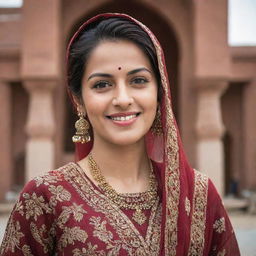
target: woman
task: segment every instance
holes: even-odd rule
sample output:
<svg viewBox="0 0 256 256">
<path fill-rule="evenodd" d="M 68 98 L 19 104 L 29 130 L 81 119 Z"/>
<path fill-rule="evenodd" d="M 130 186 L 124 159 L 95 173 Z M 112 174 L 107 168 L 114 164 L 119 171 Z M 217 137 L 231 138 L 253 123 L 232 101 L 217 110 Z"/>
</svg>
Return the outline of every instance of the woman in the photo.
<svg viewBox="0 0 256 256">
<path fill-rule="evenodd" d="M 101 14 L 84 23 L 72 38 L 67 50 L 68 90 L 79 117 L 76 126 L 77 131 L 73 139 L 76 144 L 77 163 L 70 163 L 33 180 L 26 185 L 11 215 L 1 249 L 1 255 L 198 255 L 240 255 L 233 229 L 219 196 L 210 180 L 206 176 L 190 167 L 185 157 L 172 111 L 169 88 L 162 50 L 157 40 L 149 29 L 128 15 L 122 14 Z"/>
</svg>

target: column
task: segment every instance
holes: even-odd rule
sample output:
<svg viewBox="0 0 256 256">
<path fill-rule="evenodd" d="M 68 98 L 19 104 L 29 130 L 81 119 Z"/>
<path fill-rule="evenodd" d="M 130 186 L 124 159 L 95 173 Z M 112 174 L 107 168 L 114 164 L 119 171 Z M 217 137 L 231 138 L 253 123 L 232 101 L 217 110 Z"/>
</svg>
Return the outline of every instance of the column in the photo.
<svg viewBox="0 0 256 256">
<path fill-rule="evenodd" d="M 227 82 L 215 81 L 198 81 L 198 106 L 196 128 L 197 133 L 198 137 L 197 152 L 197 156 L 198 170 L 199 170 L 205 173 L 211 178 L 220 194 L 223 195 L 224 189 L 224 153 L 223 149 L 222 136 L 224 132 L 224 126 L 222 121 L 220 99 L 222 94 L 227 86 Z"/>
<path fill-rule="evenodd" d="M 12 176 L 11 147 L 12 142 L 11 137 L 12 132 L 11 131 L 11 89 L 9 84 L 0 80 L 0 100 L 1 104 L 0 111 L 0 119 L 1 117 L 0 126 L 0 167 L 0 201 L 4 200 L 6 192 L 10 189 Z"/>
<path fill-rule="evenodd" d="M 60 40 L 61 0 L 24 0 L 23 7 L 23 25 L 21 61 L 21 72 L 23 80 L 23 84 L 29 94 L 29 108 L 26 129 L 28 136 L 26 147 L 26 179 L 28 180 L 38 175 L 55 167 L 55 143 L 53 137 L 55 133 L 55 124 L 53 100 L 54 90 L 60 80 L 61 73 L 60 64 L 60 58 L 61 46 L 64 44 Z"/>
<path fill-rule="evenodd" d="M 24 86 L 27 90 L 29 92 L 30 98 L 28 114 L 28 118 L 26 126 L 26 131 L 28 135 L 28 140 L 26 146 L 26 180 L 29 180 L 34 177 L 41 174 L 46 171 L 52 170 L 54 167 L 54 142 L 53 138 L 55 131 L 55 126 L 53 105 L 53 101 L 52 90 L 54 89 L 56 82 L 52 81 L 25 81 Z"/>
</svg>

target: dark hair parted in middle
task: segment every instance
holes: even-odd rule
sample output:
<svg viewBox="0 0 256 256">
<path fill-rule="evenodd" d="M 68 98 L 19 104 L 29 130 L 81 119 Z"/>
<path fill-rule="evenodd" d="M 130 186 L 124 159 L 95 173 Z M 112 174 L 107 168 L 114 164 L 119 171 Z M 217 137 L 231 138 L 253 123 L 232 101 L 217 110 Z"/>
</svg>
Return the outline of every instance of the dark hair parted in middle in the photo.
<svg viewBox="0 0 256 256">
<path fill-rule="evenodd" d="M 160 83 L 160 76 L 159 72 L 156 52 L 153 44 L 151 40 L 147 34 L 140 26 L 129 20 L 124 18 L 116 17 L 118 18 L 112 18 L 104 19 L 99 22 L 90 24 L 86 30 L 81 32 L 80 36 L 76 40 L 72 45 L 70 50 L 70 54 L 68 64 L 68 85 L 73 94 L 77 97 L 81 99 L 81 88 L 83 75 L 85 70 L 87 61 L 90 57 L 91 52 L 103 41 L 110 40 L 108 41 L 126 40 L 130 41 L 136 44 L 145 54 L 148 58 L 150 62 L 158 84 L 158 100 L 160 97 L 160 92 L 161 88 Z"/>
</svg>

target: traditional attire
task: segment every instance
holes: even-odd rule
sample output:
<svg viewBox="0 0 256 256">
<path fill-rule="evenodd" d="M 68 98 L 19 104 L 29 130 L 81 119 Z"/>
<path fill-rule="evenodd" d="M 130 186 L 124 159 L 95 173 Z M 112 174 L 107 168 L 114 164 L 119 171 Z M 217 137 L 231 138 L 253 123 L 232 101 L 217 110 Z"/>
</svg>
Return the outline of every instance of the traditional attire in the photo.
<svg viewBox="0 0 256 256">
<path fill-rule="evenodd" d="M 119 17 L 130 20 L 138 25 L 146 32 L 153 42 L 157 54 L 159 71 L 161 76 L 162 96 L 160 103 L 161 114 L 162 133 L 155 134 L 149 131 L 145 137 L 148 155 L 152 162 L 159 187 L 159 199 L 154 204 L 151 209 L 143 210 L 147 220 L 141 225 L 132 219 L 133 211 L 121 209 L 110 200 L 86 175 L 77 163 L 70 163 L 58 169 L 36 178 L 29 182 L 21 193 L 19 198 L 10 217 L 5 235 L 0 251 L 0 255 L 124 255 L 181 256 L 185 255 L 202 256 L 210 255 L 223 256 L 240 256 L 234 232 L 221 200 L 212 182 L 203 174 L 191 168 L 186 159 L 171 107 L 171 100 L 167 74 L 162 50 L 158 41 L 148 28 L 128 15 L 122 14 L 101 14 L 91 19 L 82 25 L 71 40 L 68 48 L 67 57 L 68 63 L 70 50 L 73 44 L 87 28 L 89 24 L 113 17 Z M 86 145 L 78 144 L 76 150 L 77 159 L 82 159 L 90 152 L 92 143 Z M 141 193 L 130 195 L 132 200 L 140 197 Z"/>
</svg>

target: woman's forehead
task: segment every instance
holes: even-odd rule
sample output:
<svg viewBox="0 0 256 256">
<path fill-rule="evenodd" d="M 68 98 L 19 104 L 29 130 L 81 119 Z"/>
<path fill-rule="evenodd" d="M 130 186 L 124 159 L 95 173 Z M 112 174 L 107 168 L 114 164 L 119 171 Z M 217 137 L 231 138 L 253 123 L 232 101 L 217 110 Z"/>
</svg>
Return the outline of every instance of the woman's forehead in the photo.
<svg viewBox="0 0 256 256">
<path fill-rule="evenodd" d="M 99 69 L 110 70 L 108 71 L 115 70 L 119 70 L 135 68 L 140 66 L 147 67 L 149 70 L 151 66 L 149 60 L 145 53 L 135 44 L 133 42 L 120 40 L 121 41 L 105 41 L 101 43 L 94 49 L 90 55 L 90 57 L 87 62 L 86 69 L 87 72 L 91 72 Z"/>
</svg>

